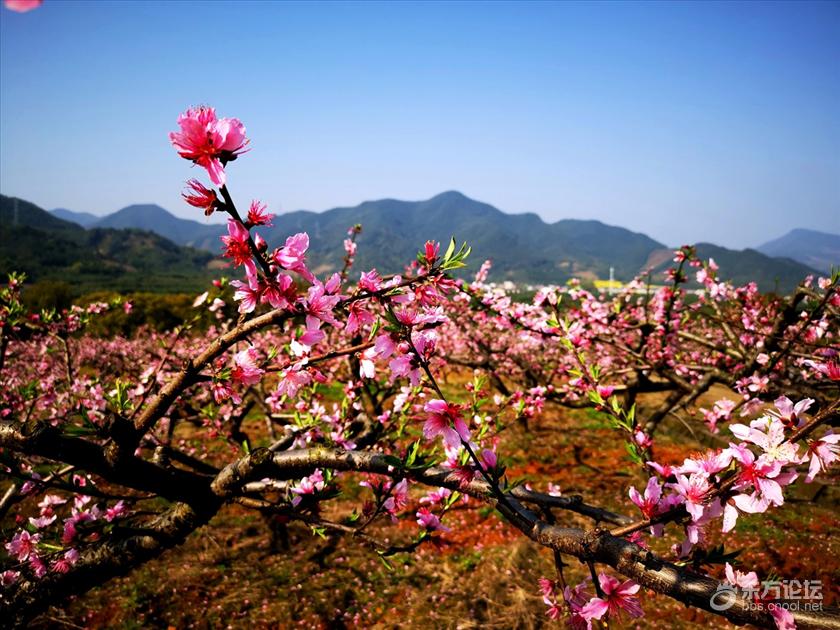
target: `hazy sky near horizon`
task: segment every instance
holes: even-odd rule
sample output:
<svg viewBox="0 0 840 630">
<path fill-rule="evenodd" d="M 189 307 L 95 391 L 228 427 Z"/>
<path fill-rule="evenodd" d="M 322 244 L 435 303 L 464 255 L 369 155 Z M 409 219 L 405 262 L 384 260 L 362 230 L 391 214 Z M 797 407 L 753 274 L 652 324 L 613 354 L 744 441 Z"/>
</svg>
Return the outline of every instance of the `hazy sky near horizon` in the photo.
<svg viewBox="0 0 840 630">
<path fill-rule="evenodd" d="M 106 214 L 132 203 L 157 203 L 180 216 L 204 219 L 180 200 L 184 179 L 207 176 L 176 156 L 167 139 L 179 113 L 192 104 L 212 104 L 221 116 L 238 116 L 248 128 L 252 150 L 227 168 L 229 187 L 241 205 L 259 197 L 275 211 L 320 210 L 379 198 L 424 199 L 451 188 L 512 213 L 534 211 L 545 219 L 592 218 L 643 232 L 669 245 L 707 240 L 731 247 L 755 246 L 798 226 L 840 233 L 840 3 L 470 3 L 84 2 L 45 0 L 43 7 L 22 15 L 0 8 L 0 192 L 33 201 L 40 206 Z"/>
</svg>

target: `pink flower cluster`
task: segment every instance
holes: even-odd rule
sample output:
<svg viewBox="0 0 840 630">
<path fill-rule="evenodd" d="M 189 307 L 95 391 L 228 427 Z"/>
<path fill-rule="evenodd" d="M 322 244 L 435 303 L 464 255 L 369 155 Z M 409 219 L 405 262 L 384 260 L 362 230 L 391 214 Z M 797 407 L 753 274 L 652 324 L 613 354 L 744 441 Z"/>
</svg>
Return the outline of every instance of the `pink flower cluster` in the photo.
<svg viewBox="0 0 840 630">
<path fill-rule="evenodd" d="M 587 581 L 581 583 L 574 587 L 565 586 L 562 597 L 569 614 L 569 626 L 577 630 L 591 630 L 593 620 L 618 620 L 623 613 L 632 618 L 641 618 L 644 614 L 636 595 L 641 587 L 630 579 L 622 582 L 604 573 L 598 574 L 599 596 L 592 596 L 587 591 Z M 547 578 L 540 578 L 539 584 L 544 603 L 548 606 L 547 615 L 555 620 L 563 616 L 562 607 L 557 598 L 555 583 Z"/>
<path fill-rule="evenodd" d="M 685 460 L 681 466 L 671 467 L 649 462 L 650 466 L 667 481 L 664 486 L 672 492 L 663 496 L 663 486 L 655 478 L 651 478 L 643 495 L 631 487 L 629 496 L 647 519 L 653 520 L 681 505 L 692 518 L 686 529 L 687 538 L 676 550 L 678 555 L 685 556 L 693 546 L 702 540 L 705 527 L 714 519 L 723 518 L 722 530 L 727 533 L 733 529 L 741 513 L 756 514 L 784 503 L 783 489 L 799 477 L 795 467 L 810 460 L 807 481 L 812 481 L 816 475 L 838 460 L 840 453 L 840 436 L 830 432 L 820 438 L 808 438 L 808 453 L 799 455 L 800 446 L 788 440 L 787 432 L 803 426 L 805 413 L 813 401 L 806 399 L 794 404 L 785 396 L 775 401 L 775 409 L 746 425 L 734 424 L 729 429 L 740 442 L 732 443 L 725 449 L 707 452 Z M 714 490 L 730 477 L 729 491 L 724 501 L 714 495 Z M 662 525 L 658 524 L 651 528 L 652 534 L 662 535 Z M 734 465 L 734 472 L 730 472 L 730 465 Z"/>
</svg>

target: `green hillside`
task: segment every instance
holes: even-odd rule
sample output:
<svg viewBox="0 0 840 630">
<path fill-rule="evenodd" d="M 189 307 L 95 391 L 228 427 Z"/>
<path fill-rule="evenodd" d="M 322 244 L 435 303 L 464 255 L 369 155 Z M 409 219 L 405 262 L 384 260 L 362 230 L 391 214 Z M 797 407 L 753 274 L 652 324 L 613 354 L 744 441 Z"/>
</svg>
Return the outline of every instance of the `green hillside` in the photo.
<svg viewBox="0 0 840 630">
<path fill-rule="evenodd" d="M 0 195 L 0 275 L 13 271 L 24 271 L 32 281 L 59 280 L 69 284 L 76 295 L 97 289 L 107 289 L 119 291 L 194 291 L 203 287 L 212 276 L 208 266 L 214 257 L 208 252 L 180 246 L 152 232 L 137 230 L 94 229 L 87 230 L 75 224 L 57 218 L 31 203 Z"/>
</svg>

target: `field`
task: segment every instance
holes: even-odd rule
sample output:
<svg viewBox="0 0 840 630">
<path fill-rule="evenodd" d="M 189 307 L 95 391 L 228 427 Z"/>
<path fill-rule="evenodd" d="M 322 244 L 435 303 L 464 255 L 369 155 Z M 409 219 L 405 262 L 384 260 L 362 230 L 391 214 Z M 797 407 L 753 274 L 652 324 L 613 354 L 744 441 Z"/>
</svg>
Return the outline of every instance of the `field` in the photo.
<svg viewBox="0 0 840 630">
<path fill-rule="evenodd" d="M 318 537 L 302 524 L 288 526 L 288 550 L 277 540 L 273 551 L 271 530 L 266 519 L 237 506 L 227 506 L 209 524 L 189 536 L 186 543 L 124 577 L 73 600 L 69 606 L 49 610 L 32 627 L 143 628 L 147 627 L 212 628 L 529 628 L 552 627 L 537 589 L 537 578 L 554 573 L 552 553 L 526 540 L 491 508 L 454 511 L 447 520 L 453 531 L 440 537 L 439 544 L 393 557 L 388 569 L 368 547 L 350 537 Z M 581 493 L 587 500 L 618 511 L 627 510 L 626 492 L 630 484 L 640 488 L 645 481 L 626 459 L 623 443 L 598 413 L 580 410 L 569 411 L 549 405 L 543 417 L 526 431 L 520 424 L 510 428 L 506 462 L 513 478 L 552 480 L 567 494 Z M 832 535 L 840 525 L 838 477 L 836 473 L 818 483 L 797 486 L 785 509 L 745 517 L 734 535 L 726 537 L 726 548 L 743 550 L 738 560 L 761 576 L 822 580 L 826 606 L 837 605 L 840 581 L 840 543 Z M 610 628 L 735 628 L 712 615 L 648 591 L 643 596 L 645 619 L 611 622 Z M 659 461 L 676 464 L 703 447 L 677 420 L 665 424 L 656 451 Z M 408 538 L 417 527 L 411 517 L 395 525 L 377 525 L 376 530 L 383 538 Z M 351 493 L 331 506 L 327 515 L 335 519 L 355 508 L 353 484 L 348 484 Z M 588 573 L 585 566 L 570 558 L 569 580 L 576 583 Z M 678 539 L 670 534 L 653 548 L 663 552 Z M 716 389 L 699 403 L 709 404 L 727 393 Z M 263 424 L 253 420 L 245 428 L 258 434 Z M 592 446 L 575 448 L 585 435 Z M 566 512 L 559 516 L 586 525 Z M 652 395 L 645 405 L 658 402 Z"/>
</svg>

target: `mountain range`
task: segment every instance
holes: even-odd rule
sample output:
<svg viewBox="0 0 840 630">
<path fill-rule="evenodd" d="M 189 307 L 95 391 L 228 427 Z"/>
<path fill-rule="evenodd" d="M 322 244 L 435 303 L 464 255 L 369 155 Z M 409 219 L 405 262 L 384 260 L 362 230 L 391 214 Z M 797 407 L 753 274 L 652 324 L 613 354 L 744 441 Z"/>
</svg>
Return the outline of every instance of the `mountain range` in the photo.
<svg viewBox="0 0 840 630">
<path fill-rule="evenodd" d="M 832 267 L 840 267 L 840 235 L 831 234 L 807 229 L 794 229 L 782 237 L 768 242 L 758 247 L 758 251 L 772 257 L 786 257 L 790 258 L 824 273 L 829 273 Z"/>
<path fill-rule="evenodd" d="M 344 258 L 342 243 L 350 226 L 360 222 L 364 228 L 358 239 L 357 269 L 377 268 L 381 273 L 399 272 L 428 238 L 445 242 L 452 236 L 469 242 L 473 249 L 467 274 L 474 272 L 485 258 L 494 261 L 490 279 L 529 283 L 560 283 L 573 276 L 588 280 L 608 277 L 612 266 L 616 279 L 628 281 L 643 269 L 662 270 L 672 258 L 671 249 L 643 234 L 592 220 L 563 220 L 548 224 L 535 214 L 509 214 L 451 190 L 424 201 L 377 200 L 321 212 L 299 211 L 276 215 L 273 227 L 259 229 L 271 248 L 282 245 L 288 235 L 303 231 L 310 234 L 309 260 L 318 275 L 339 268 Z M 49 214 L 33 205 L 18 199 L 17 229 L 26 224 L 61 241 L 60 251 L 69 252 L 68 241 L 77 244 L 77 259 L 65 261 L 77 266 L 83 262 L 114 274 L 173 272 L 177 262 L 179 273 L 193 281 L 208 276 L 211 254 L 218 254 L 225 226 L 178 218 L 155 204 L 132 205 L 104 217 L 57 208 Z M 699 244 L 700 256 L 715 258 L 721 268 L 720 277 L 741 283 L 754 279 L 763 290 L 787 291 L 814 269 L 802 261 L 792 260 L 798 250 L 808 252 L 807 238 L 783 239 L 780 259 L 755 250 L 735 251 L 709 244 Z M 39 262 L 45 255 L 33 242 L 26 248 L 27 237 L 13 244 L 0 231 L 0 271 L 8 270 L 15 260 L 27 260 L 35 276 L 60 274 L 59 270 Z M 150 248 L 144 261 L 134 261 L 112 249 L 120 242 L 138 255 L 140 241 Z M 12 198 L 3 197 L 0 225 L 9 226 Z M 837 250 L 829 249 L 822 256 L 828 261 Z M 814 233 L 830 240 L 840 238 L 830 234 Z M 101 247 L 103 240 L 111 243 L 111 249 Z"/>
<path fill-rule="evenodd" d="M 63 220 L 26 201 L 0 195 L 0 278 L 11 271 L 23 271 L 34 281 L 58 281 L 70 285 L 75 295 L 96 290 L 179 292 L 201 290 L 213 276 L 213 268 L 219 266 L 213 254 L 207 251 L 181 246 L 153 232 L 134 229 L 83 228 L 75 223 Z"/>
</svg>

